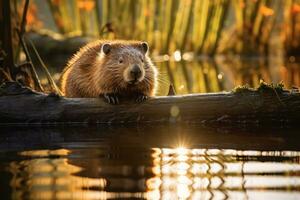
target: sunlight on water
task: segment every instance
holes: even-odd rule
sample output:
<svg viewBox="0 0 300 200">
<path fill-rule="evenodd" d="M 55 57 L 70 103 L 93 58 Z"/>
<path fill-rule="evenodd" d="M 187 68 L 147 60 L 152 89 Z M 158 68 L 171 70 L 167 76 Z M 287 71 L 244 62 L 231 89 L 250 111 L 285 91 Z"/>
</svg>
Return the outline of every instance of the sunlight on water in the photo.
<svg viewBox="0 0 300 200">
<path fill-rule="evenodd" d="M 180 61 L 182 59 L 181 54 L 182 53 L 178 50 L 174 52 L 173 57 L 174 55 L 174 60 L 176 61 Z"/>
<path fill-rule="evenodd" d="M 162 199 L 222 199 L 226 198 L 237 199 L 295 199 L 300 198 L 300 152 L 296 151 L 246 151 L 214 149 L 189 149 L 181 147 L 178 148 L 154 148 L 140 152 L 135 152 L 123 150 L 118 152 L 126 157 L 107 157 L 111 154 L 107 152 L 100 156 L 100 150 L 83 149 L 31 150 L 18 153 L 23 159 L 10 162 L 4 167 L 11 175 L 9 182 L 12 192 L 12 198 L 17 199 L 27 197 L 34 199 L 104 199 L 127 198 Z M 140 161 L 136 161 L 136 156 L 144 157 Z M 127 156 L 134 156 L 132 160 Z"/>
<path fill-rule="evenodd" d="M 156 162 L 154 162 L 154 170 L 156 175 L 160 180 L 156 187 L 149 187 L 157 193 L 161 194 L 160 198 L 165 199 L 185 199 L 189 198 L 193 199 L 228 198 L 228 197 L 241 199 L 250 198 L 258 198 L 264 190 L 265 199 L 273 195 L 276 196 L 277 190 L 281 191 L 275 199 L 299 197 L 300 193 L 285 192 L 283 191 L 295 188 L 300 189 L 300 178 L 298 174 L 300 170 L 299 157 L 296 159 L 296 163 L 261 162 L 253 161 L 246 157 L 250 161 L 245 161 L 241 157 L 238 160 L 238 156 L 252 156 L 254 161 L 256 155 L 262 155 L 269 156 L 278 154 L 279 152 L 239 151 L 231 150 L 226 150 L 190 149 L 178 148 L 180 149 L 154 149 L 153 157 Z M 299 156 L 299 152 L 281 152 L 286 155 L 290 155 Z M 290 172 L 290 177 L 285 174 Z M 161 169 L 159 174 L 157 168 Z"/>
</svg>

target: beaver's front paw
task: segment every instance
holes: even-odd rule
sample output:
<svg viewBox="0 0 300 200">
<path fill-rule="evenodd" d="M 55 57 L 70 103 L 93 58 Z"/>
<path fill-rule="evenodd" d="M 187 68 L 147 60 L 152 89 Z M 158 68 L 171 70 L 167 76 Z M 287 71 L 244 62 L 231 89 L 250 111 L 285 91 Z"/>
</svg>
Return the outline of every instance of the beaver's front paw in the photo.
<svg viewBox="0 0 300 200">
<path fill-rule="evenodd" d="M 119 99 L 117 94 L 113 93 L 107 93 L 103 95 L 106 101 L 111 104 L 119 104 Z"/>
<path fill-rule="evenodd" d="M 140 103 L 148 99 L 148 96 L 143 94 L 138 94 L 136 98 L 136 102 L 139 103 Z"/>
</svg>

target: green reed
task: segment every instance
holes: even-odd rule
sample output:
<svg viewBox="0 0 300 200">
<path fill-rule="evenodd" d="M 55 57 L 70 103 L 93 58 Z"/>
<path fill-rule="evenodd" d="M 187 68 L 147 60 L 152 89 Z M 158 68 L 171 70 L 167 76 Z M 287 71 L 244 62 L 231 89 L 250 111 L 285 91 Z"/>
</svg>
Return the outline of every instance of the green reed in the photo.
<svg viewBox="0 0 300 200">
<path fill-rule="evenodd" d="M 76 19 L 72 14 L 77 10 L 76 5 L 76 1 L 66 1 L 68 0 L 54 1 L 49 0 L 47 1 L 51 11 L 58 30 L 60 31 L 58 32 L 65 34 L 70 32 L 76 30 L 78 23 L 76 23 L 78 19 L 78 15 Z M 72 23 L 70 23 L 70 21 L 72 18 Z"/>
<path fill-rule="evenodd" d="M 284 30 L 283 34 L 284 42 L 284 46 L 286 51 L 286 55 L 290 56 L 294 56 L 298 54 L 299 54 L 300 48 L 300 1 L 298 0 L 286 0 L 285 4 L 284 5 L 285 8 L 284 13 Z"/>
<path fill-rule="evenodd" d="M 273 0 L 259 0 L 255 1 L 249 0 L 233 0 L 232 3 L 234 8 L 235 14 L 235 20 L 234 29 L 232 34 L 228 35 L 230 41 L 225 41 L 224 46 L 225 52 L 231 51 L 231 52 L 240 54 L 249 55 L 267 55 L 268 51 L 268 46 L 270 37 L 275 21 L 275 13 L 278 13 L 278 7 L 279 1 Z M 227 45 L 226 43 L 231 43 L 231 45 Z"/>
<path fill-rule="evenodd" d="M 158 53 L 170 53 L 175 50 L 186 51 L 194 51 L 195 53 L 211 55 L 218 53 L 231 53 L 249 55 L 267 55 L 270 41 L 270 37 L 273 32 L 275 25 L 282 23 L 277 19 L 284 13 L 284 46 L 287 51 L 290 52 L 300 49 L 300 33 L 299 29 L 300 17 L 300 0 L 286 0 L 284 1 L 274 0 L 187 0 L 183 1 L 179 0 L 48 0 L 53 17 L 59 31 L 64 34 L 79 33 L 82 35 L 95 36 L 106 39 L 132 39 L 148 41 L 154 51 Z M 104 27 L 110 23 L 110 30 Z"/>
<path fill-rule="evenodd" d="M 48 0 L 49 5 L 55 22 L 59 31 L 64 34 L 77 33 L 84 35 L 98 36 L 102 38 L 119 38 L 145 40 L 160 53 L 169 53 L 177 49 L 184 51 L 191 51 L 212 54 L 216 51 L 218 40 L 223 27 L 224 18 L 229 2 L 228 0 L 213 0 L 209 1 L 203 0 L 189 0 L 185 1 L 175 0 L 113 0 L 103 0 L 99 1 L 95 0 Z M 114 29 L 114 34 L 103 34 L 103 28 L 107 23 L 111 23 Z M 207 17 L 208 12 L 207 8 L 212 9 L 213 12 L 210 17 Z"/>
</svg>

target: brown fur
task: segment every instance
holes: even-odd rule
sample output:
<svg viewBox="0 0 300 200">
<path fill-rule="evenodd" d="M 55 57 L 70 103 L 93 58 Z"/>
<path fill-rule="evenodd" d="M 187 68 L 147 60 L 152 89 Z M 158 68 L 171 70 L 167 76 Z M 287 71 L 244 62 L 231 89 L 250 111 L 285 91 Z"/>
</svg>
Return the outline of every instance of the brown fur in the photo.
<svg viewBox="0 0 300 200">
<path fill-rule="evenodd" d="M 140 93 L 146 96 L 153 96 L 155 91 L 157 71 L 147 54 L 143 50 L 139 41 L 106 41 L 100 40 L 88 44 L 79 50 L 68 63 L 67 67 L 64 70 L 61 77 L 61 87 L 62 91 L 66 97 L 97 97 L 106 94 L 112 93 L 124 96 L 129 96 Z M 144 73 L 144 78 L 134 85 L 128 83 L 128 68 L 134 64 L 138 64 Z M 103 44 L 110 44 L 110 51 L 107 55 L 101 50 Z M 123 63 L 118 63 L 122 58 Z"/>
</svg>

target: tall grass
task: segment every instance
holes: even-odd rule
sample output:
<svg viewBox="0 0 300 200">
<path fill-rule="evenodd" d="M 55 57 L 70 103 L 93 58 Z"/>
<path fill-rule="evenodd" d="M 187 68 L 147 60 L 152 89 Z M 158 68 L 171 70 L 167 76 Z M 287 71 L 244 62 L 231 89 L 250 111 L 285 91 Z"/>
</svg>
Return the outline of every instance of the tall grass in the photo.
<svg viewBox="0 0 300 200">
<path fill-rule="evenodd" d="M 235 17 L 235 23 L 231 32 L 226 37 L 224 44 L 221 45 L 222 51 L 227 52 L 232 52 L 237 54 L 250 55 L 268 55 L 268 47 L 269 41 L 275 22 L 276 16 L 279 12 L 279 6 L 281 2 L 277 0 L 235 0 L 231 2 L 234 9 Z"/>
<path fill-rule="evenodd" d="M 146 40 L 157 53 L 170 53 L 175 50 L 186 51 L 193 51 L 199 54 L 213 55 L 217 53 L 230 53 L 248 55 L 267 55 L 271 36 L 273 32 L 275 24 L 282 23 L 278 20 L 284 13 L 284 46 L 289 54 L 294 53 L 300 49 L 300 36 L 299 32 L 300 14 L 300 0 L 183 0 L 185 1 L 177 0 L 48 0 L 50 8 L 58 28 L 60 32 L 65 34 L 78 33 L 85 36 L 96 36 L 102 38 L 114 39 L 118 38 L 127 39 Z"/>
<path fill-rule="evenodd" d="M 299 57 L 300 51 L 300 0 L 286 0 L 284 6 L 285 7 L 284 11 L 284 25 L 283 30 L 284 30 L 283 34 L 284 40 L 284 44 L 286 51 L 286 55 L 290 56 L 297 55 L 297 53 Z"/>
<path fill-rule="evenodd" d="M 97 35 L 102 38 L 119 38 L 145 40 L 160 53 L 169 53 L 177 49 L 183 51 L 194 51 L 199 53 L 214 54 L 220 37 L 229 3 L 229 0 L 188 0 L 184 1 L 176 0 L 103 0 L 99 1 L 93 0 L 48 0 L 55 22 L 60 32 L 66 34 L 74 33 L 79 31 L 81 35 Z M 114 34 L 103 34 L 103 28 L 107 23 L 112 24 L 114 30 Z"/>
</svg>

